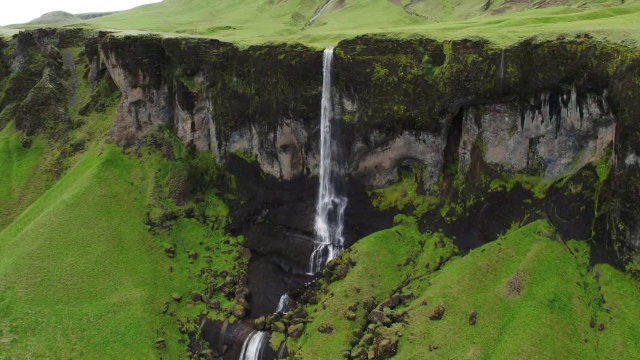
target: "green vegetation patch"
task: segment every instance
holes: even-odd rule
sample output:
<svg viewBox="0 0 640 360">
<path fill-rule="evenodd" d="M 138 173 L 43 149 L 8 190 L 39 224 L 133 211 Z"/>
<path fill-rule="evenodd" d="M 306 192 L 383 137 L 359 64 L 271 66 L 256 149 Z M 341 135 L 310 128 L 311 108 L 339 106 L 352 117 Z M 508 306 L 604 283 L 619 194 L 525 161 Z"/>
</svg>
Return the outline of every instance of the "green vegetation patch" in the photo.
<svg viewBox="0 0 640 360">
<path fill-rule="evenodd" d="M 396 358 L 412 359 L 428 348 L 434 357 L 459 358 L 526 358 L 537 357 L 590 358 L 632 358 L 637 350 L 637 343 L 619 349 L 618 353 L 612 353 L 611 348 L 602 346 L 602 339 L 617 336 L 607 331 L 608 324 L 614 322 L 608 302 L 604 302 L 597 283 L 600 271 L 594 272 L 588 268 L 589 248 L 584 242 L 563 242 L 558 240 L 547 223 L 538 221 L 511 232 L 494 242 L 474 250 L 466 256 L 450 262 L 431 278 L 423 294 L 410 306 L 409 321 L 404 330 Z M 441 320 L 430 320 L 436 306 L 441 306 L 446 310 Z M 609 268 L 618 275 L 619 285 L 630 286 L 631 282 L 620 273 Z M 632 317 L 616 317 L 615 322 L 636 322 Z M 633 298 L 633 291 L 624 295 Z M 473 326 L 470 320 L 475 312 Z"/>
<path fill-rule="evenodd" d="M 45 159 L 45 142 L 41 137 L 27 138 L 20 132 L 16 131 L 14 124 L 9 124 L 0 133 L 0 180 L 0 230 L 8 225 L 12 219 L 24 209 L 41 194 L 45 191 L 46 174 L 39 170 Z"/>
<path fill-rule="evenodd" d="M 403 212 L 411 212 L 415 217 L 420 217 L 436 207 L 440 203 L 440 199 L 436 196 L 424 195 L 419 194 L 418 184 L 415 180 L 415 176 L 405 176 L 397 183 L 382 189 L 376 190 L 370 193 L 373 205 L 381 210 L 396 209 Z"/>
</svg>

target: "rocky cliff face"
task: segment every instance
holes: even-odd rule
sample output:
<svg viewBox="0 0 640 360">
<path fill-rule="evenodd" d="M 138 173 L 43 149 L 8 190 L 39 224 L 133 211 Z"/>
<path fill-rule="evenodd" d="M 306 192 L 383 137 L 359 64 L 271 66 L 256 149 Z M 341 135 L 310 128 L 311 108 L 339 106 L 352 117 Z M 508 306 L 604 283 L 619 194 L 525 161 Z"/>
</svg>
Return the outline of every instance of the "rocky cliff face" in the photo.
<svg viewBox="0 0 640 360">
<path fill-rule="evenodd" d="M 507 49 L 499 49 L 486 42 L 465 40 L 441 42 L 428 39 L 399 40 L 365 37 L 342 41 L 336 48 L 334 95 L 342 125 L 340 143 L 345 155 L 345 173 L 370 191 L 397 182 L 401 168 L 419 172 L 422 192 L 438 195 L 448 186 L 445 178 L 453 172 L 460 180 L 473 168 L 493 169 L 490 177 L 523 174 L 551 180 L 569 176 L 609 155 L 615 171 L 603 196 L 614 236 L 637 245 L 639 237 L 636 203 L 625 201 L 635 191 L 639 153 L 638 58 L 630 48 L 598 42 L 586 37 L 537 43 L 525 41 Z M 243 49 L 216 40 L 141 36 L 117 36 L 71 31 L 43 30 L 19 34 L 14 41 L 4 44 L 3 72 L 10 76 L 2 106 L 16 108 L 21 127 L 30 132 L 64 117 L 64 95 L 50 89 L 65 89 L 55 82 L 64 77 L 63 57 L 56 48 L 67 43 L 86 41 L 89 80 L 94 83 L 104 78 L 115 83 L 122 97 L 114 120 L 112 135 L 117 144 L 129 146 L 144 144 L 145 134 L 159 125 L 171 128 L 185 142 L 202 151 L 212 151 L 222 161 L 235 152 L 254 157 L 262 172 L 284 181 L 312 176 L 318 172 L 318 126 L 322 63 L 322 52 L 299 45 L 262 45 Z M 57 103 L 37 120 L 19 108 L 37 108 L 39 103 Z"/>
</svg>

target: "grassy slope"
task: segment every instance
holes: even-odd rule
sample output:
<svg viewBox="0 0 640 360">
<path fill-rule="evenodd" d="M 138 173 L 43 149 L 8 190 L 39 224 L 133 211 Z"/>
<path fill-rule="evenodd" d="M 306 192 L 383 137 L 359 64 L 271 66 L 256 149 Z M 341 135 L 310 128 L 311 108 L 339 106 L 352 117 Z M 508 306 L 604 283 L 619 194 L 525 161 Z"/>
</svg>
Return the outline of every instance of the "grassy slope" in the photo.
<svg viewBox="0 0 640 360">
<path fill-rule="evenodd" d="M 340 1 L 333 1 L 313 24 L 305 26 L 324 1 L 318 0 L 260 1 L 244 1 L 219 0 L 214 2 L 202 0 L 166 0 L 162 3 L 148 5 L 124 12 L 88 21 L 94 26 L 105 28 L 189 34 L 210 36 L 243 44 L 251 44 L 272 41 L 296 41 L 318 46 L 333 44 L 342 39 L 366 33 L 393 33 L 397 36 L 424 35 L 440 39 L 448 39 L 475 36 L 482 36 L 504 46 L 528 36 L 554 37 L 560 34 L 573 34 L 587 31 L 597 36 L 617 41 L 628 39 L 640 40 L 640 5 L 634 0 L 627 1 L 623 4 L 614 0 L 580 2 L 572 0 L 555 3 L 554 7 L 539 8 L 539 3 L 495 1 L 487 11 L 482 10 L 483 2 L 468 0 L 418 1 L 412 10 L 419 16 L 409 14 L 401 5 L 405 5 L 411 1 L 367 0 L 346 0 L 339 6 Z"/>
<path fill-rule="evenodd" d="M 14 216 L 19 213 L 44 192 L 46 177 L 39 169 L 43 164 L 44 160 L 45 143 L 43 139 L 37 137 L 29 148 L 22 147 L 22 133 L 15 131 L 15 125 L 11 124 L 0 132 L 0 179 L 0 230 L 7 226 Z"/>
<path fill-rule="evenodd" d="M 28 354 L 35 357 L 51 356 L 70 357 L 95 357 L 98 349 L 106 357 L 114 357 L 117 353 L 131 356 L 152 357 L 153 340 L 160 335 L 154 333 L 160 324 L 161 290 L 173 280 L 163 268 L 168 267 L 167 261 L 154 246 L 140 216 L 144 202 L 141 192 L 148 177 L 137 164 L 121 155 L 117 149 L 108 146 L 98 157 L 97 149 L 88 154 L 75 168 L 0 234 L 0 252 L 4 255 L 0 261 L 0 311 L 4 320 L 2 345 L 8 357 L 23 357 Z"/>
<path fill-rule="evenodd" d="M 430 280 L 430 284 L 410 308 L 410 321 L 400 345 L 397 359 L 415 359 L 418 349 L 438 346 L 435 355 L 459 358 L 552 358 L 634 358 L 640 349 L 637 339 L 640 334 L 633 324 L 637 323 L 637 314 L 638 283 L 608 266 L 598 268 L 602 289 L 600 294 L 594 270 L 588 270 L 589 249 L 585 243 L 571 241 L 566 244 L 550 238 L 550 229 L 546 223 L 538 221 L 510 233 L 506 236 L 448 264 Z M 443 321 L 429 321 L 430 307 L 443 304 L 447 310 Z M 519 271 L 523 289 L 519 295 L 507 292 L 508 283 Z M 468 325 L 468 316 L 474 308 L 478 314 L 478 323 L 474 326 Z M 591 318 L 606 327 L 602 332 L 590 327 Z M 625 344 L 617 347 L 606 345 L 612 342 Z M 417 305 L 426 299 L 431 306 Z M 602 295 L 607 302 L 600 301 Z"/>
<path fill-rule="evenodd" d="M 204 225 L 193 219 L 179 219 L 170 224 L 172 229 L 151 233 L 146 223 L 147 213 L 162 215 L 162 207 L 180 211 L 166 197 L 166 179 L 187 153 L 181 143 L 174 146 L 175 162 L 166 161 L 157 150 L 142 149 L 127 155 L 114 145 L 106 145 L 119 95 L 115 93 L 103 101 L 109 106 L 106 112 L 79 116 L 77 110 L 89 100 L 90 89 L 84 78 L 85 68 L 78 66 L 76 72 L 77 86 L 75 96 L 78 104 L 71 107 L 70 115 L 77 126 L 70 133 L 67 141 L 60 143 L 38 134 L 29 149 L 21 146 L 22 133 L 15 132 L 12 122 L 0 131 L 0 211 L 0 347 L 0 358 L 78 358 L 95 359 L 124 358 L 155 358 L 159 355 L 174 359 L 186 356 L 181 329 L 194 330 L 193 318 L 206 311 L 205 304 L 188 301 L 193 290 L 201 291 L 207 286 L 200 274 L 200 269 L 210 267 L 231 273 L 244 266 L 243 261 L 236 261 L 242 240 L 229 237 L 216 225 L 225 223 L 228 210 L 211 188 L 199 204 L 187 203 L 218 222 L 214 226 Z M 63 172 L 57 183 L 47 174 L 47 164 L 54 160 L 62 162 Z M 171 259 L 163 252 L 167 245 L 174 245 L 177 254 Z M 233 305 L 220 294 L 211 300 L 220 300 L 223 308 L 228 309 Z M 84 150 L 69 153 L 69 144 L 84 143 Z M 167 350 L 157 350 L 155 343 L 160 337 L 166 340 Z M 79 59 L 81 49 L 63 49 Z M 171 298 L 177 293 L 184 299 L 178 304 Z M 196 260 L 188 256 L 190 252 L 199 254 Z M 162 314 L 167 306 L 169 315 Z"/>
<path fill-rule="evenodd" d="M 640 339 L 640 332 L 637 325 L 637 318 L 640 313 L 640 285 L 636 282 L 630 280 L 623 274 L 608 265 L 597 265 L 596 270 L 600 275 L 600 281 L 601 291 L 606 301 L 606 306 L 609 310 L 610 321 L 609 321 L 604 335 L 600 337 L 598 347 L 603 357 L 636 359 L 640 358 L 640 346 L 637 341 Z"/>
<path fill-rule="evenodd" d="M 304 346 L 297 354 L 303 359 L 337 358 L 351 346 L 346 345 L 350 332 L 362 325 L 345 321 L 341 314 L 357 297 L 364 298 L 370 290 L 363 291 L 363 296 L 351 290 L 356 284 L 367 290 L 368 281 L 378 284 L 375 290 L 388 296 L 400 283 L 407 272 L 416 278 L 404 289 L 417 295 L 404 309 L 408 311 L 408 318 L 402 327 L 398 353 L 394 358 L 403 359 L 434 358 L 478 359 L 531 358 L 578 358 L 585 359 L 608 358 L 637 358 L 640 350 L 638 323 L 640 284 L 609 266 L 601 265 L 589 270 L 589 246 L 583 242 L 571 241 L 565 243 L 558 240 L 547 223 L 539 221 L 525 226 L 462 257 L 455 258 L 430 276 L 424 270 L 424 262 L 431 263 L 437 255 L 425 250 L 421 256 L 428 256 L 416 266 L 399 271 L 396 278 L 388 278 L 389 268 L 404 261 L 412 239 L 418 239 L 415 233 L 407 238 L 407 229 L 401 230 L 402 236 L 393 230 L 386 230 L 366 238 L 355 244 L 353 250 L 358 262 L 345 279 L 331 284 L 328 288 L 329 295 L 322 295 L 321 304 L 326 304 L 326 311 L 320 304 L 312 309 L 312 321 L 297 344 Z M 516 273 L 520 273 L 521 293 L 508 293 L 507 285 Z M 433 321 L 428 318 L 438 304 L 446 308 L 443 320 Z M 337 330 L 331 336 L 315 331 L 323 323 L 335 324 Z M 471 326 L 467 321 L 472 310 L 477 310 L 477 325 Z M 385 276 L 384 281 L 377 281 L 378 271 Z M 596 330 L 601 323 L 605 326 L 603 331 Z M 589 327 L 593 317 L 596 327 Z M 428 239 L 425 249 L 430 249 Z"/>
<path fill-rule="evenodd" d="M 173 231 L 153 236 L 145 224 L 146 209 L 153 195 L 154 177 L 162 168 L 170 165 L 156 154 L 145 153 L 142 157 L 124 155 L 121 150 L 111 145 L 98 144 L 85 154 L 65 176 L 33 204 L 13 223 L 0 233 L 0 327 L 0 358 L 48 357 L 113 358 L 157 358 L 154 341 L 159 338 L 165 338 L 169 347 L 163 353 L 170 358 L 179 358 L 185 354 L 178 340 L 182 337 L 174 320 L 162 313 L 165 303 L 174 304 L 171 295 L 179 294 L 186 299 L 194 289 L 203 288 L 197 273 L 205 262 L 205 247 L 209 246 L 216 269 L 229 271 L 236 266 L 225 252 L 237 249 L 234 242 L 224 245 L 224 233 L 204 227 L 192 219 L 178 220 Z M 184 321 L 204 310 L 204 303 L 193 305 L 170 305 L 170 311 L 176 314 L 175 320 Z M 176 259 L 169 259 L 163 252 L 164 245 L 172 243 L 177 245 Z M 192 250 L 202 256 L 194 261 L 186 255 Z M 221 299 L 223 307 L 230 307 L 227 301 Z"/>
</svg>

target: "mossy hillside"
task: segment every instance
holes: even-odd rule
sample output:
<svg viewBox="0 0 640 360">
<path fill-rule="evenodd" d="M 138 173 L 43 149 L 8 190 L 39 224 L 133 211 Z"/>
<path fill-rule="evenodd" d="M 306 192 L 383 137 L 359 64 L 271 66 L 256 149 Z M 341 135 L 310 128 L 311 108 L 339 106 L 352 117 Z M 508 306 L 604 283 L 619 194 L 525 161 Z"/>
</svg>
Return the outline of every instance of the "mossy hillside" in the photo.
<svg viewBox="0 0 640 360">
<path fill-rule="evenodd" d="M 484 40 L 457 40 L 440 42 L 423 38 L 404 39 L 376 36 L 363 36 L 339 42 L 336 50 L 335 71 L 336 89 L 340 95 L 355 103 L 356 109 L 343 109 L 343 115 L 349 122 L 362 129 L 374 128 L 389 132 L 404 130 L 426 130 L 435 133 L 448 126 L 447 122 L 463 107 L 499 101 L 520 103 L 524 112 L 536 106 L 541 93 L 548 92 L 552 95 L 566 94 L 576 87 L 579 103 L 586 94 L 602 94 L 606 89 L 616 87 L 615 82 L 621 71 L 633 76 L 627 66 L 637 57 L 631 48 L 584 37 L 564 38 L 548 41 L 523 41 L 504 50 Z M 504 51 L 504 77 L 498 71 Z"/>
<path fill-rule="evenodd" d="M 14 101 L 1 114 L 3 121 L 9 121 L 1 132 L 2 138 L 3 195 L 0 228 L 4 227 L 56 181 L 75 161 L 74 155 L 85 150 L 85 145 L 98 138 L 104 137 L 110 126 L 109 117 L 113 117 L 113 111 L 103 111 L 88 117 L 79 115 L 78 108 L 85 105 L 89 100 L 85 95 L 88 90 L 88 83 L 84 76 L 85 69 L 82 65 L 82 57 L 80 47 L 62 49 L 63 52 L 69 52 L 74 63 L 79 65 L 73 70 L 65 71 L 65 84 L 57 83 L 61 89 L 73 84 L 73 92 L 64 95 L 73 106 L 64 114 L 58 114 L 69 120 L 66 126 L 59 127 L 59 118 L 53 118 L 41 123 L 46 129 L 34 135 L 30 136 L 16 128 L 15 114 L 8 108 L 15 107 L 15 102 L 22 103 L 27 101 L 13 96 Z M 103 95 L 103 103 L 114 105 L 119 95 L 113 91 Z M 28 92 L 38 98 L 37 86 Z M 14 79 L 7 78 L 6 84 Z M 34 110 L 24 112 L 33 114 Z M 45 101 L 42 106 L 49 106 Z M 43 118 L 38 117 L 38 122 Z"/>
<path fill-rule="evenodd" d="M 59 182 L 0 234 L 3 256 L 0 274 L 2 291 L 3 333 L 3 353 L 10 357 L 22 357 L 28 354 L 45 357 L 53 354 L 64 357 L 107 357 L 125 354 L 150 357 L 154 355 L 153 342 L 163 327 L 170 324 L 160 316 L 164 298 L 169 300 L 171 290 L 164 294 L 158 290 L 171 284 L 167 269 L 169 264 L 148 234 L 141 217 L 144 213 L 140 189 L 129 181 L 130 177 L 137 178 L 145 176 L 140 168 L 131 163 L 114 148 L 105 148 L 101 157 L 99 149 L 94 150 Z M 168 334 L 175 338 L 176 332 Z M 130 206 L 122 208 L 124 202 Z"/>
<path fill-rule="evenodd" d="M 402 286 L 406 280 L 414 277 L 423 272 L 426 267 L 434 268 L 455 251 L 452 243 L 440 234 L 421 234 L 417 229 L 412 219 L 401 216 L 399 225 L 394 228 L 375 233 L 357 242 L 352 248 L 341 255 L 336 264 L 337 268 L 332 272 L 344 274 L 330 281 L 322 280 L 318 294 L 318 304 L 305 307 L 309 314 L 310 323 L 306 324 L 302 338 L 289 342 L 289 349 L 297 357 L 307 359 L 322 359 L 339 357 L 345 351 L 350 352 L 359 339 L 354 336 L 354 331 L 366 327 L 369 321 L 367 317 L 369 309 L 365 310 L 367 306 L 376 306 L 397 292 L 402 293 Z M 333 330 L 330 334 L 322 333 L 318 330 L 328 324 Z M 346 266 L 348 270 L 344 275 L 345 269 L 339 269 Z"/>
<path fill-rule="evenodd" d="M 45 356 L 117 357 L 127 353 L 134 357 L 168 356 L 174 358 L 183 356 L 188 339 L 185 334 L 197 333 L 197 319 L 202 313 L 218 319 L 229 315 L 234 300 L 213 289 L 229 280 L 224 276 L 235 276 L 246 264 L 240 255 L 242 240 L 227 236 L 222 229 L 227 211 L 225 205 L 213 194 L 207 194 L 200 204 L 186 202 L 186 206 L 193 206 L 195 218 L 181 216 L 163 223 L 167 228 L 154 230 L 153 225 L 146 225 L 158 201 L 158 183 L 165 180 L 157 176 L 173 165 L 155 152 L 126 155 L 113 146 L 97 144 L 81 155 L 72 168 L 51 188 L 0 234 L 0 243 L 4 256 L 0 265 L 0 284 L 2 288 L 3 336 L 3 353 L 13 357 L 21 357 L 27 353 Z M 155 341 L 163 337 L 165 349 L 157 353 Z M 218 300 L 220 310 L 209 310 L 209 302 Z"/>
<path fill-rule="evenodd" d="M 416 178 L 420 171 L 416 171 L 417 174 L 405 174 L 400 181 L 385 188 L 376 190 L 369 194 L 375 207 L 383 211 L 391 209 L 396 209 L 397 211 L 412 215 L 419 219 L 425 214 L 438 207 L 441 201 L 440 197 L 429 195 L 420 194 L 421 192 Z"/>
<path fill-rule="evenodd" d="M 463 258 L 453 260 L 431 278 L 425 291 L 409 308 L 410 320 L 399 345 L 398 358 L 415 358 L 417 349 L 432 348 L 434 356 L 511 357 L 529 357 L 544 354 L 586 358 L 625 358 L 637 353 L 637 343 L 629 342 L 635 336 L 633 331 L 624 335 L 620 342 L 626 345 L 614 349 L 602 346 L 602 342 L 618 338 L 619 333 L 609 332 L 609 326 L 617 322 L 622 324 L 635 322 L 634 317 L 619 316 L 614 320 L 611 315 L 617 306 L 609 303 L 606 290 L 598 291 L 603 273 L 588 267 L 589 250 L 585 243 L 569 241 L 565 243 L 554 238 L 552 230 L 545 222 L 534 222 L 472 252 Z M 634 289 L 624 297 L 629 300 L 637 294 L 637 284 L 618 271 L 606 267 L 615 274 L 609 280 L 626 289 Z M 435 305 L 442 305 L 447 309 L 442 320 L 432 321 L 427 318 Z M 633 311 L 633 303 L 621 303 L 619 311 Z M 477 313 L 477 323 L 470 326 L 468 317 L 474 309 Z M 421 305 L 424 300 L 429 306 Z"/>
<path fill-rule="evenodd" d="M 598 283 L 603 297 L 606 301 L 606 308 L 608 317 L 609 317 L 605 332 L 598 340 L 598 347 L 602 352 L 603 356 L 611 358 L 619 358 L 623 357 L 634 358 L 640 356 L 640 350 L 637 343 L 638 329 L 632 324 L 640 310 L 637 299 L 640 294 L 640 287 L 637 280 L 633 280 L 627 275 L 609 265 L 603 264 L 595 266 L 595 272 L 599 279 Z M 611 353 L 606 349 L 612 349 Z"/>
<path fill-rule="evenodd" d="M 29 140 L 31 142 L 28 147 L 23 146 L 24 134 L 15 130 L 14 124 L 8 124 L 0 133 L 0 172 L 2 176 L 0 180 L 0 230 L 8 225 L 13 218 L 45 191 L 47 177 L 46 172 L 40 170 L 44 164 L 46 143 L 40 136 Z"/>
<path fill-rule="evenodd" d="M 443 358 L 459 357 L 482 358 L 534 357 L 543 354 L 573 358 L 634 358 L 638 352 L 636 321 L 634 313 L 640 285 L 628 276 L 608 265 L 590 266 L 590 246 L 584 241 L 563 240 L 546 221 L 537 221 L 511 230 L 496 240 L 459 257 L 433 263 L 439 248 L 446 257 L 448 245 L 443 248 L 427 240 L 424 249 L 418 250 L 406 278 L 402 281 L 400 293 L 412 295 L 406 304 L 385 313 L 407 312 L 402 321 L 375 325 L 363 319 L 368 313 L 358 307 L 354 323 L 345 319 L 352 301 L 362 293 L 366 293 L 368 281 L 376 276 L 379 267 L 389 269 L 383 262 L 398 254 L 383 246 L 401 246 L 392 230 L 386 230 L 366 238 L 355 244 L 349 257 L 355 264 L 344 278 L 339 278 L 320 288 L 318 305 L 310 306 L 310 323 L 306 324 L 303 336 L 297 341 L 288 340 L 296 357 L 307 359 L 337 358 L 348 352 L 357 358 L 362 353 L 380 357 L 380 339 L 398 341 L 396 358 L 413 359 L 428 356 Z M 376 256 L 355 259 L 368 244 L 376 246 Z M 317 330 L 323 324 L 332 325 L 333 333 L 322 333 Z M 374 289 L 387 290 L 387 281 L 379 281 L 381 287 Z M 437 308 L 444 310 L 440 316 L 435 316 Z M 346 257 L 337 264 L 349 263 Z M 358 267 L 367 271 L 359 273 Z M 361 293 L 353 290 L 360 287 Z"/>
<path fill-rule="evenodd" d="M 573 0 L 541 4 L 525 2 L 494 1 L 482 2 L 463 0 L 454 4 L 448 1 L 417 1 L 357 0 L 333 1 L 312 24 L 308 23 L 325 2 L 321 0 L 296 0 L 284 2 L 262 1 L 243 2 L 224 0 L 212 4 L 203 0 L 194 1 L 172 0 L 140 7 L 127 11 L 87 21 L 92 27 L 109 29 L 140 30 L 170 33 L 203 35 L 247 45 L 277 41 L 302 42 L 319 48 L 336 43 L 343 39 L 369 33 L 392 34 L 397 37 L 408 37 L 418 34 L 445 40 L 482 36 L 505 46 L 533 36 L 545 39 L 554 38 L 560 34 L 572 35 L 589 31 L 597 37 L 629 42 L 638 39 L 638 5 L 636 1 L 627 0 L 623 3 L 613 0 L 586 3 Z"/>
<path fill-rule="evenodd" d="M 197 154 L 169 133 L 159 132 L 148 148 L 132 149 L 126 154 L 120 149 L 106 143 L 120 95 L 105 77 L 93 84 L 88 84 L 85 52 L 73 42 L 70 47 L 61 47 L 58 52 L 72 58 L 75 66 L 62 71 L 70 106 L 65 110 L 71 125 L 53 135 L 43 129 L 30 137 L 16 130 L 12 122 L 0 132 L 3 176 L 2 185 L 3 226 L 0 235 L 0 247 L 5 255 L 0 263 L 1 312 L 4 320 L 0 323 L 1 353 L 8 358 L 30 356 L 51 357 L 113 358 L 122 356 L 179 358 L 187 355 L 186 348 L 198 349 L 199 318 L 203 315 L 216 319 L 229 318 L 241 286 L 246 261 L 240 254 L 243 239 L 229 236 L 222 230 L 227 222 L 228 210 L 222 198 L 227 196 L 217 188 L 233 191 L 233 180 L 227 177 L 209 153 Z M 8 106 L 23 100 L 17 97 Z"/>
</svg>

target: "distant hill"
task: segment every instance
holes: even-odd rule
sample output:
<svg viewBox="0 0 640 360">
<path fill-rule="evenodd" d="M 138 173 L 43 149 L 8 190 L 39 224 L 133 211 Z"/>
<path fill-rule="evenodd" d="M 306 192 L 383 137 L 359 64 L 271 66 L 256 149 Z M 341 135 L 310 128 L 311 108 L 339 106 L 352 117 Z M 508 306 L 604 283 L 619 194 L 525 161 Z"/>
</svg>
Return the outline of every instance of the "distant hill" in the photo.
<svg viewBox="0 0 640 360">
<path fill-rule="evenodd" d="M 64 24 L 73 23 L 81 21 L 81 18 L 77 17 L 72 14 L 62 11 L 53 11 L 45 14 L 31 21 L 22 25 L 34 26 L 32 25 L 45 25 Z"/>
<path fill-rule="evenodd" d="M 74 14 L 74 16 L 82 20 L 85 20 L 97 18 L 117 13 L 117 11 L 113 12 L 94 12 L 90 13 Z"/>
<path fill-rule="evenodd" d="M 333 44 L 342 39 L 366 33 L 391 33 L 408 36 L 418 34 L 443 39 L 480 36 L 501 44 L 507 45 L 524 38 L 533 36 L 554 38 L 560 34 L 568 35 L 589 32 L 593 35 L 621 41 L 627 39 L 640 40 L 640 0 L 603 0 L 593 1 L 571 0 L 326 0 L 290 0 L 284 1 L 262 0 L 166 0 L 161 2 L 142 6 L 130 10 L 86 21 L 98 28 L 204 35 L 238 43 L 252 44 L 266 42 L 300 42 L 321 46 Z"/>
</svg>

